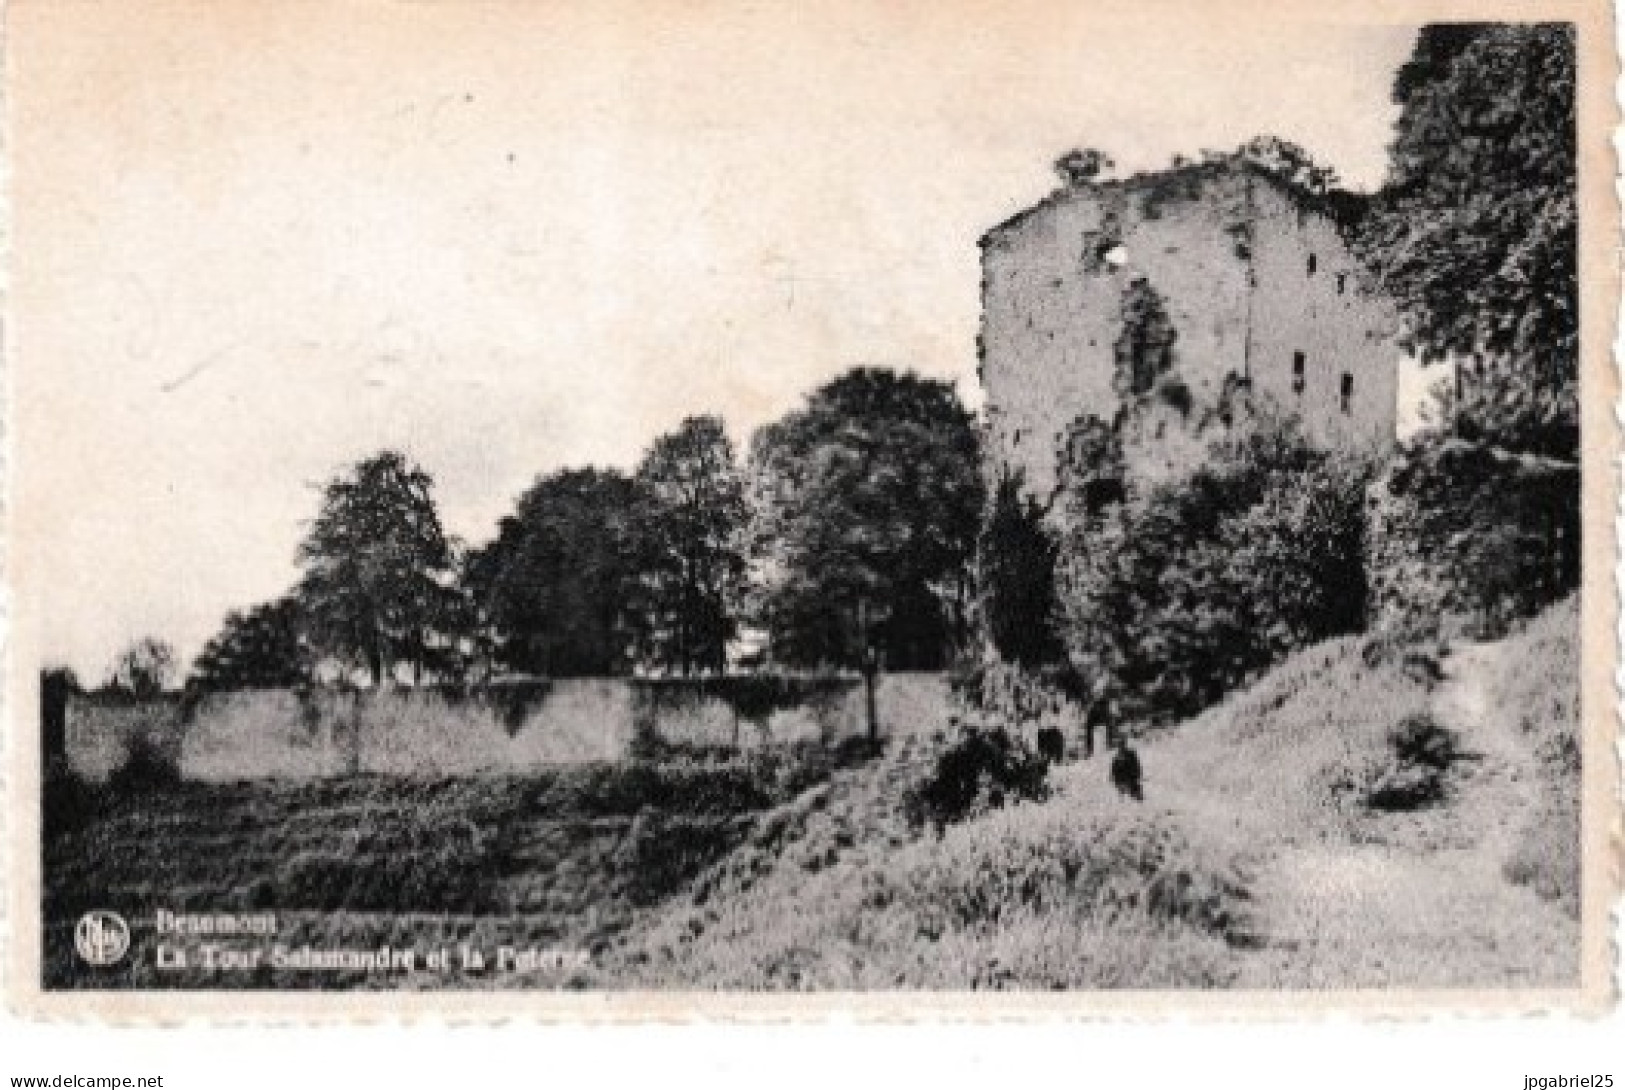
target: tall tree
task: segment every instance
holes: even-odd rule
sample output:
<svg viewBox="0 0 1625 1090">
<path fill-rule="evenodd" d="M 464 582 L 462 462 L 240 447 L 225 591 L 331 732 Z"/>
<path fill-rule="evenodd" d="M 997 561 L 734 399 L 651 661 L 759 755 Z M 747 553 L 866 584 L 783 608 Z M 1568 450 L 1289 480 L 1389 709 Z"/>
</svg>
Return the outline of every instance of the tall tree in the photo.
<svg viewBox="0 0 1625 1090">
<path fill-rule="evenodd" d="M 320 511 L 297 555 L 305 571 L 297 592 L 313 645 L 347 665 L 365 668 L 377 685 L 402 661 L 410 662 L 419 678 L 455 599 L 453 544 L 444 532 L 432 495 L 433 478 L 397 451 L 384 451 L 362 461 L 324 487 Z"/>
<path fill-rule="evenodd" d="M 1452 415 L 1457 428 L 1514 448 L 1572 458 L 1577 452 L 1578 312 L 1574 29 L 1569 24 L 1441 25 L 1424 28 L 1394 84 L 1394 99 L 1401 108 L 1390 153 L 1389 178 L 1361 232 L 1360 245 L 1406 313 L 1414 343 L 1425 358 L 1469 361 Z"/>
<path fill-rule="evenodd" d="M 1059 661 L 1064 652 L 1057 629 L 1055 574 L 1057 543 L 1043 525 L 1043 510 L 1036 501 L 1024 495 L 1020 473 L 1007 473 L 998 480 L 978 541 L 977 562 L 982 619 L 989 637 L 1002 659 L 1031 667 Z"/>
<path fill-rule="evenodd" d="M 493 645 L 495 659 L 507 669 L 556 676 L 621 674 L 628 668 L 634 631 L 632 621 L 643 540 L 640 531 L 643 509 L 636 483 L 614 470 L 566 469 L 538 480 L 519 500 L 514 514 L 502 519 L 496 539 L 470 556 L 465 576 L 484 633 Z"/>
<path fill-rule="evenodd" d="M 743 479 L 721 419 L 712 416 L 686 418 L 676 430 L 658 438 L 645 455 L 636 473 L 648 511 L 643 527 L 646 544 L 639 615 L 640 655 L 647 661 L 688 674 L 699 668 L 719 670 L 725 665 L 727 644 L 736 632 L 735 614 L 746 569 L 742 537 L 747 515 Z"/>
<path fill-rule="evenodd" d="M 191 691 L 211 692 L 244 689 L 297 687 L 310 681 L 315 658 L 304 636 L 304 621 L 299 603 L 292 595 L 255 606 L 246 612 L 232 611 L 224 620 L 221 630 L 208 642 L 195 661 L 186 687 Z"/>
<path fill-rule="evenodd" d="M 871 648 L 897 668 L 939 667 L 951 645 L 965 638 L 971 567 L 983 496 L 974 423 L 950 384 L 884 369 L 858 368 L 816 390 L 802 408 L 759 430 L 753 439 L 749 465 L 754 558 L 760 577 L 760 612 L 770 631 L 775 654 L 791 662 L 861 664 Z"/>
</svg>

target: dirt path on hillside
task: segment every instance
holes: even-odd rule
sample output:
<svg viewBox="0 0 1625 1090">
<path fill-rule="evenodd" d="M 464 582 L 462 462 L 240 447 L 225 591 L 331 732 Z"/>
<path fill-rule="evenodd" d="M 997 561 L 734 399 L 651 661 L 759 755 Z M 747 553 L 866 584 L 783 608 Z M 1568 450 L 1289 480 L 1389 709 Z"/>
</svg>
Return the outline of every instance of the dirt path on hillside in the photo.
<svg viewBox="0 0 1625 1090">
<path fill-rule="evenodd" d="M 1432 710 L 1437 722 L 1456 733 L 1467 755 L 1446 806 L 1374 819 L 1373 843 L 1286 844 L 1266 856 L 1254 884 L 1262 949 L 1247 961 L 1242 985 L 1256 987 L 1525 986 L 1573 983 L 1578 969 L 1578 925 L 1558 907 L 1502 877 L 1502 863 L 1537 801 L 1533 792 L 1534 757 L 1501 716 L 1487 714 L 1485 682 L 1500 666 L 1504 642 L 1460 645 L 1447 660 L 1445 678 L 1434 692 Z"/>
</svg>

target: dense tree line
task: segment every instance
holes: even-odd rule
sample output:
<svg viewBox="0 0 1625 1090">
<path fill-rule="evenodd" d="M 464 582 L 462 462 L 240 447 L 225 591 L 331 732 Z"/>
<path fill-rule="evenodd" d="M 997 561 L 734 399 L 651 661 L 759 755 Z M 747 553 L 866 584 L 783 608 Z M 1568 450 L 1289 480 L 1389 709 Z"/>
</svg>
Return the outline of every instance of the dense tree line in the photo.
<svg viewBox="0 0 1625 1090">
<path fill-rule="evenodd" d="M 600 467 L 565 468 L 538 478 L 483 546 L 466 549 L 442 528 L 430 475 L 398 451 L 383 451 L 350 467 L 323 487 L 316 516 L 297 554 L 303 575 L 288 596 L 231 615 L 195 662 L 188 683 L 195 692 L 305 685 L 323 675 L 381 681 L 464 681 L 504 673 L 562 676 L 613 675 L 640 669 L 683 674 L 721 671 L 747 628 L 762 632 L 773 660 L 791 666 L 939 667 L 967 637 L 972 555 L 982 500 L 976 432 L 950 384 L 862 368 L 823 386 L 800 408 L 758 431 L 743 464 L 718 417 L 694 416 L 653 441 L 631 474 Z"/>
</svg>

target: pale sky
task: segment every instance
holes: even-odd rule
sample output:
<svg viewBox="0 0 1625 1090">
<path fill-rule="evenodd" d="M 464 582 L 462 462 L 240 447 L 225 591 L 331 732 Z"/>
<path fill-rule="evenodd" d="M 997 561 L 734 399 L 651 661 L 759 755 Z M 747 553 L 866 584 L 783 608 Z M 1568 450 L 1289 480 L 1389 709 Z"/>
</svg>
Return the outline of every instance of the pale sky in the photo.
<svg viewBox="0 0 1625 1090">
<path fill-rule="evenodd" d="M 40 653 L 98 680 L 118 647 L 141 634 L 169 638 L 189 659 L 230 608 L 251 605 L 293 584 L 294 553 L 322 480 L 381 446 L 403 447 L 433 474 L 448 527 L 479 543 L 536 476 L 573 463 L 631 465 L 652 437 L 690 413 L 722 412 L 741 447 L 754 427 L 793 407 L 816 384 L 860 363 L 904 367 L 951 379 L 974 405 L 980 233 L 1051 190 L 1051 160 L 1073 145 L 1103 147 L 1128 171 L 1270 132 L 1302 144 L 1359 188 L 1379 183 L 1393 114 L 1387 90 L 1414 28 L 1195 20 L 1211 9 L 1192 3 L 1178 22 L 1112 22 L 1087 3 L 441 3 L 88 4 L 13 0 L 9 65 L 15 249 L 10 326 L 23 591 L 38 602 Z"/>
</svg>

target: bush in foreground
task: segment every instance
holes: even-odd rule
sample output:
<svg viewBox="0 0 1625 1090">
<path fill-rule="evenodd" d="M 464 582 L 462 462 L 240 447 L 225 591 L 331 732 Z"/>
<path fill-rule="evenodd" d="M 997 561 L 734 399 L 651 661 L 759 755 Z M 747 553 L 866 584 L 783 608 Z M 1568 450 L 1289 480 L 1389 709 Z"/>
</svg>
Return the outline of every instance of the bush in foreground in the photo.
<svg viewBox="0 0 1625 1090">
<path fill-rule="evenodd" d="M 1455 734 L 1441 726 L 1426 711 L 1406 716 L 1387 730 L 1381 746 L 1374 748 L 1359 767 L 1345 769 L 1331 783 L 1333 792 L 1371 810 L 1390 812 L 1415 810 L 1442 802 L 1445 798 L 1449 772 L 1460 756 Z"/>
<path fill-rule="evenodd" d="M 999 727 L 964 725 L 939 754 L 929 775 L 911 786 L 905 796 L 905 811 L 914 826 L 930 825 L 938 829 L 1019 800 L 1036 801 L 1047 797 L 1048 763 L 1018 736 Z"/>
</svg>

